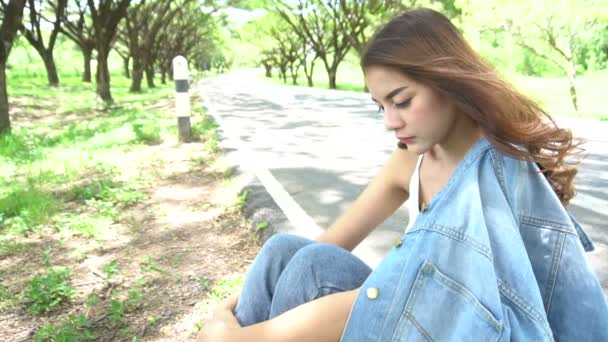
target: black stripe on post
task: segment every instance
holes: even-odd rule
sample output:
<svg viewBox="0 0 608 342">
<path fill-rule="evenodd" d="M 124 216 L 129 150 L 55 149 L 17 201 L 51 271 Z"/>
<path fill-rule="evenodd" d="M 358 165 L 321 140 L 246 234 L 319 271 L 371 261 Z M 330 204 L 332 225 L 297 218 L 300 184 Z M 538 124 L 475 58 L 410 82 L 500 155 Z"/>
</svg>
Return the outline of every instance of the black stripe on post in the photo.
<svg viewBox="0 0 608 342">
<path fill-rule="evenodd" d="M 188 80 L 175 80 L 176 90 L 176 92 L 181 93 L 187 93 L 189 88 L 189 84 Z"/>
</svg>

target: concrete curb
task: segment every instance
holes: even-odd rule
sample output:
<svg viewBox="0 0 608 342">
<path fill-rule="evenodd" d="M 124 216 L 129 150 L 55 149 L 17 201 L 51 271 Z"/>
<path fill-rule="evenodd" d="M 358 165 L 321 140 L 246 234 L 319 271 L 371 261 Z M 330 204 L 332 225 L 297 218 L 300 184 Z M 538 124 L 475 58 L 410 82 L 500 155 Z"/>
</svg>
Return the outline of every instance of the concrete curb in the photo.
<svg viewBox="0 0 608 342">
<path fill-rule="evenodd" d="M 264 222 L 269 224 L 260 234 L 260 239 L 262 243 L 276 233 L 290 233 L 313 239 L 323 231 L 314 221 L 293 199 L 271 173 L 268 169 L 256 162 L 255 154 L 248 148 L 246 144 L 230 134 L 228 126 L 224 124 L 213 103 L 207 96 L 204 90 L 205 79 L 197 83 L 197 90 L 202 106 L 206 109 L 206 113 L 218 123 L 219 145 L 226 166 L 234 168 L 238 192 L 248 191 L 248 195 L 244 212 L 245 217 L 252 222 L 251 231 L 257 230 L 257 225 Z"/>
</svg>

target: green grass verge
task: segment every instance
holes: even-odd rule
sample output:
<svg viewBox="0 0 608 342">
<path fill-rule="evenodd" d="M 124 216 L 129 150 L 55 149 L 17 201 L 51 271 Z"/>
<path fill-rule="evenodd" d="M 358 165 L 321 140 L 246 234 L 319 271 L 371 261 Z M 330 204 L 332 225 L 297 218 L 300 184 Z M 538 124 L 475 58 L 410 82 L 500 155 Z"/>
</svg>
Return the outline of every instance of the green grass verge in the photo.
<svg viewBox="0 0 608 342">
<path fill-rule="evenodd" d="M 145 198 L 138 189 L 148 181 L 135 170 L 124 166 L 124 152 L 168 141 L 177 141 L 175 114 L 146 105 L 174 95 L 174 88 L 168 85 L 133 94 L 128 92 L 129 81 L 118 74 L 112 76 L 112 90 L 116 103 L 102 111 L 96 109 L 94 85 L 82 83 L 78 76 L 61 76 L 62 86 L 55 88 L 46 87 L 46 79 L 39 76 L 13 74 L 9 76 L 9 93 L 15 100 L 15 106 L 25 115 L 47 114 L 51 119 L 28 122 L 17 120 L 10 134 L 0 135 L 0 237 L 35 232 L 44 227 L 51 227 L 62 233 L 96 237 L 118 218 L 120 210 Z M 193 131 L 211 152 L 217 150 L 217 125 L 208 117 L 203 114 L 201 106 L 194 106 L 192 119 Z M 0 254 L 13 254 L 17 248 L 0 241 Z"/>
</svg>

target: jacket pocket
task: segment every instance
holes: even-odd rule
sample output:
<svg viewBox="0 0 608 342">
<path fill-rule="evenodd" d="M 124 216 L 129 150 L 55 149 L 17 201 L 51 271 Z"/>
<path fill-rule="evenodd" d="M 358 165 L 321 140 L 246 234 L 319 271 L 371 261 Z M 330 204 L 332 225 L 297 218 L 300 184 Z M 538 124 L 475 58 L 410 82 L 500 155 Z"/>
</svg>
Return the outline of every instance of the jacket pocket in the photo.
<svg viewBox="0 0 608 342">
<path fill-rule="evenodd" d="M 503 329 L 503 323 L 496 320 L 493 314 L 481 304 L 477 298 L 466 288 L 439 271 L 431 262 L 425 261 L 418 273 L 400 319 L 395 330 L 392 341 L 483 341 L 497 341 L 501 334 Z"/>
</svg>

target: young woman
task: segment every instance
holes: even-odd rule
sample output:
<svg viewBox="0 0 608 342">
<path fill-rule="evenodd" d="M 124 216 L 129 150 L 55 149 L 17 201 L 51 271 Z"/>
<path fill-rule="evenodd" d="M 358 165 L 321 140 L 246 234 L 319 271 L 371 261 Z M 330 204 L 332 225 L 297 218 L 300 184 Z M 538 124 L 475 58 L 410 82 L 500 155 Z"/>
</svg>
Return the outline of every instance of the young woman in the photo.
<svg viewBox="0 0 608 342">
<path fill-rule="evenodd" d="M 567 161 L 579 146 L 569 130 L 559 128 L 542 109 L 499 77 L 471 48 L 446 17 L 430 9 L 418 9 L 396 16 L 375 35 L 360 62 L 373 100 L 379 106 L 387 128 L 395 133 L 399 146 L 352 207 L 315 241 L 285 234 L 277 235 L 267 241 L 249 270 L 243 290 L 220 305 L 215 317 L 204 325 L 198 341 L 608 341 L 608 303 L 583 253 L 593 245 L 565 208 L 573 196 L 576 168 Z M 374 271 L 349 252 L 409 198 L 410 221 L 403 236 Z"/>
</svg>

